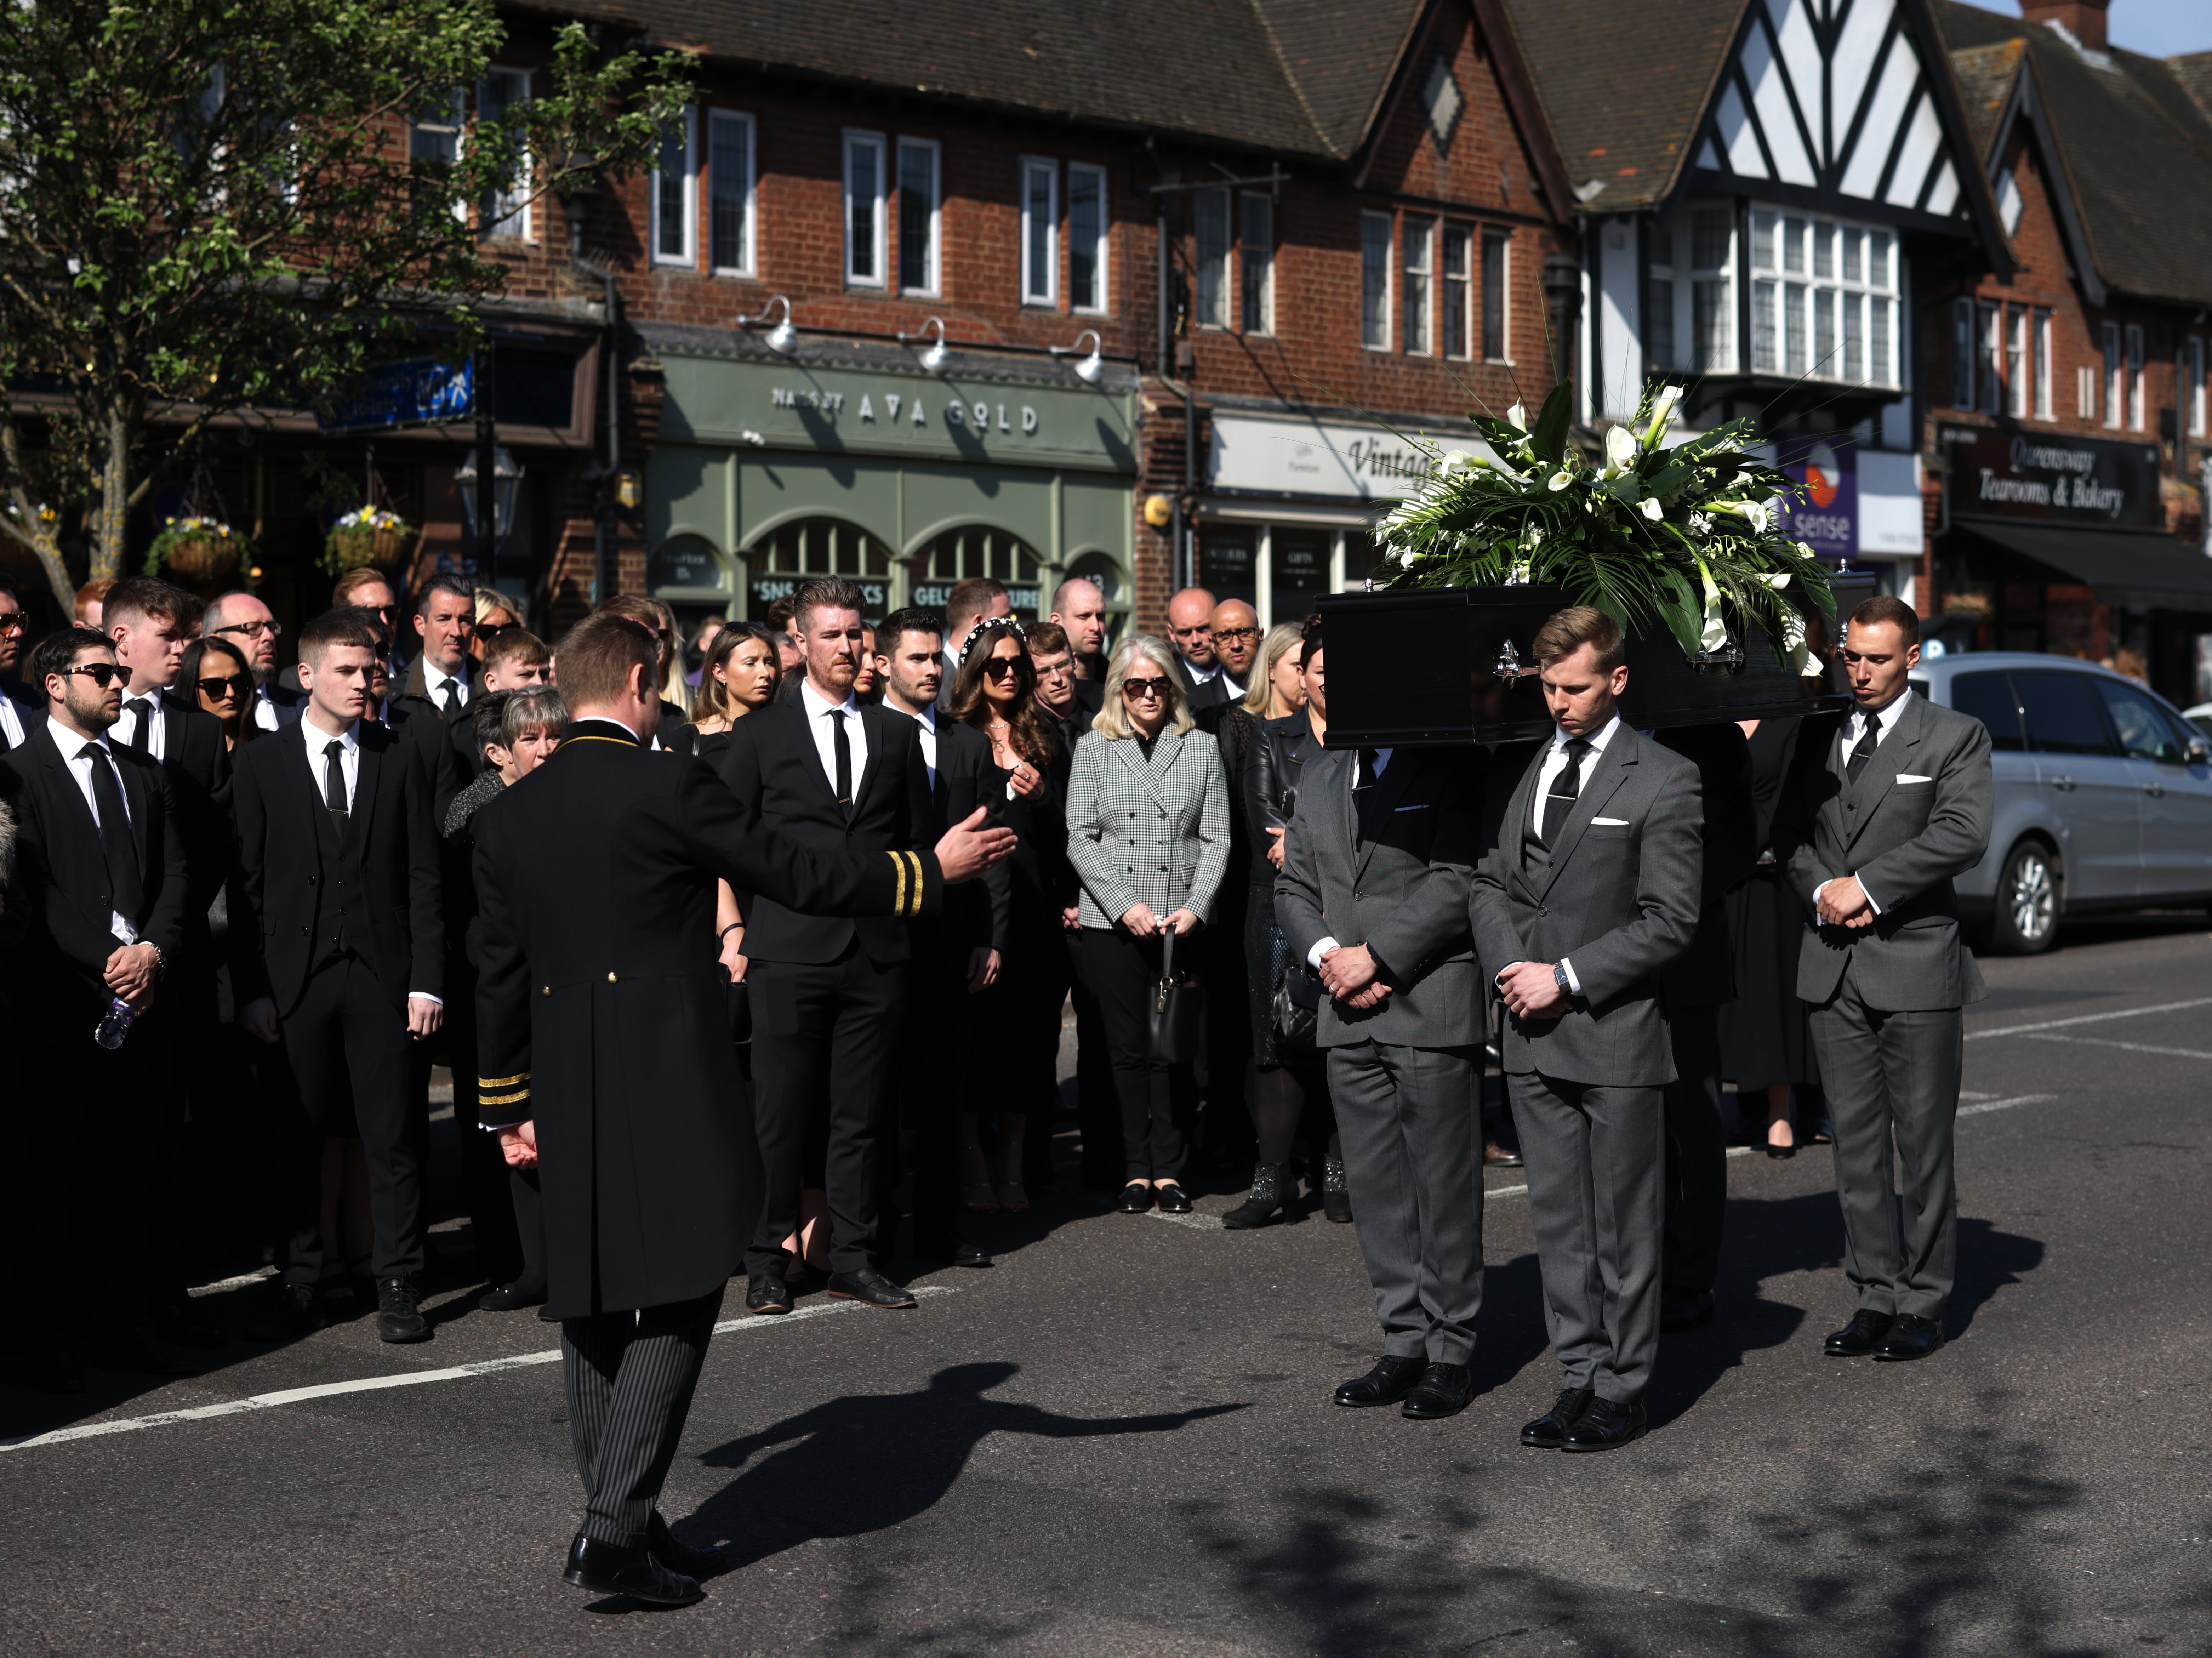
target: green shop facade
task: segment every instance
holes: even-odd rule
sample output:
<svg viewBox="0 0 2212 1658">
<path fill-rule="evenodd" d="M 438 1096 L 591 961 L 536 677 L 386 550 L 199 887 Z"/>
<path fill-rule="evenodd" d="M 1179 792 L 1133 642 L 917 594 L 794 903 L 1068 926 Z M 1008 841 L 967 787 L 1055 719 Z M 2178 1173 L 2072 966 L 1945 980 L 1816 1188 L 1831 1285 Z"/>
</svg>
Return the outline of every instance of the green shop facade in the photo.
<svg viewBox="0 0 2212 1658">
<path fill-rule="evenodd" d="M 1133 378 L 1088 385 L 1057 361 L 954 352 L 933 373 L 915 350 L 811 337 L 777 355 L 753 338 L 721 331 L 648 325 L 638 331 L 664 375 L 665 398 L 647 475 L 647 586 L 690 626 L 708 616 L 757 619 L 811 575 L 842 574 L 861 586 L 871 620 L 909 604 L 940 610 L 954 584 L 970 576 L 994 576 L 1006 585 L 1018 617 L 1031 620 L 1048 610 L 1053 588 L 1067 574 L 1091 576 L 1106 593 L 1111 618 L 1125 624 L 1134 595 L 1137 386 Z"/>
</svg>

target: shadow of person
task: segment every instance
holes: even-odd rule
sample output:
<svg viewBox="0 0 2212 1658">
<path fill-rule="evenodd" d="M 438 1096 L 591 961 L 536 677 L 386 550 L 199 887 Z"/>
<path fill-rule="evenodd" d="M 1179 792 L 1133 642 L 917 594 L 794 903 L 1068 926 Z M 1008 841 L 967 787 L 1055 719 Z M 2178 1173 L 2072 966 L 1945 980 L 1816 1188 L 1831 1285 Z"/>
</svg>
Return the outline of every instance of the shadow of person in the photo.
<svg viewBox="0 0 2212 1658">
<path fill-rule="evenodd" d="M 1976 1312 L 2002 1288 L 2019 1284 L 2043 1262 L 2046 1248 L 2041 1240 L 2000 1230 L 1988 1219 L 1963 1216 L 1959 1218 L 1956 1278 L 1945 1321 L 1946 1339 L 1955 1339 L 1968 1328 Z"/>
<path fill-rule="evenodd" d="M 1135 1417 L 1088 1418 L 1065 1416 L 1030 1405 L 994 1400 L 983 1396 L 1019 1372 L 1012 1362 L 957 1364 L 938 1372 L 926 1388 L 899 1394 L 846 1395 L 708 1451 L 700 1460 L 708 1467 L 744 1469 L 678 1529 L 690 1539 L 727 1538 L 731 1570 L 738 1570 L 819 1538 L 860 1536 L 894 1527 L 927 1511 L 949 1491 L 979 1443 L 990 1433 L 1006 1432 L 1058 1438 L 1170 1432 L 1194 1421 L 1245 1408 L 1237 1402 Z"/>
</svg>

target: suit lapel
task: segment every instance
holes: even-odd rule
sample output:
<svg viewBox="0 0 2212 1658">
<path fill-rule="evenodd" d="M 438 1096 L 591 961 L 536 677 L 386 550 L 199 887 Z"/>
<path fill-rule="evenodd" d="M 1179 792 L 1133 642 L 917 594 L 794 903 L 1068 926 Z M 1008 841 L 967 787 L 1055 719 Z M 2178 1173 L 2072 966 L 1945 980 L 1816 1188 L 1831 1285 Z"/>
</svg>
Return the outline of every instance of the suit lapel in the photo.
<svg viewBox="0 0 2212 1658">
<path fill-rule="evenodd" d="M 1182 739 L 1174 731 L 1164 729 L 1155 744 L 1152 756 L 1149 762 L 1144 756 L 1139 741 L 1133 737 L 1108 744 L 1109 751 L 1115 753 L 1147 797 L 1165 813 L 1170 809 L 1159 781 L 1170 767 Z"/>
<path fill-rule="evenodd" d="M 1418 750 L 1401 750 L 1395 752 L 1391 762 L 1368 790 L 1364 812 L 1354 826 L 1358 840 L 1357 873 L 1362 876 L 1389 825 L 1391 817 L 1412 786 L 1420 765 Z M 1359 798 L 1356 792 L 1353 797 L 1356 806 Z M 1353 765 L 1357 767 L 1357 754 L 1354 750 Z"/>
<path fill-rule="evenodd" d="M 1509 853 L 1506 860 L 1509 875 L 1533 901 L 1539 896 L 1528 876 L 1522 848 L 1536 786 L 1550 745 L 1548 742 L 1538 746 L 1516 786 L 1498 827 L 1499 845 Z"/>
<path fill-rule="evenodd" d="M 870 788 L 875 786 L 880 774 L 887 769 L 882 763 L 890 739 L 882 708 L 876 705 L 862 705 L 859 710 L 859 723 L 866 740 L 866 752 L 860 776 L 855 780 L 853 811 L 856 817 Z"/>
<path fill-rule="evenodd" d="M 1539 896 L 1547 895 L 1571 859 L 1589 823 L 1626 780 L 1626 768 L 1638 762 L 1640 738 L 1623 724 L 1599 757 L 1552 847 L 1550 863 Z"/>
<path fill-rule="evenodd" d="M 379 728 L 364 720 L 360 728 L 358 764 L 349 826 L 356 839 L 356 850 L 365 861 L 380 793 L 379 783 L 386 756 Z"/>
<path fill-rule="evenodd" d="M 1917 697 L 1908 689 L 1905 694 L 1910 701 L 1899 714 L 1895 726 L 1880 743 L 1856 784 L 1848 784 L 1843 793 L 1847 807 L 1844 841 L 1847 849 L 1864 830 L 1905 767 L 1906 754 L 1921 740 L 1923 716 Z M 1839 752 L 1843 736 L 1839 731 L 1838 744 Z"/>
<path fill-rule="evenodd" d="M 149 893 L 153 882 L 154 862 L 150 849 L 150 821 L 154 788 L 146 771 L 137 766 L 117 765 L 116 769 L 120 776 L 122 788 L 131 821 L 131 834 L 144 889 Z"/>
<path fill-rule="evenodd" d="M 76 824 L 81 834 L 89 835 L 96 851 L 99 842 L 99 825 L 78 786 L 69 761 L 53 739 L 52 733 L 43 720 L 36 726 L 26 727 L 27 744 L 37 756 L 40 764 L 48 774 L 50 790 L 60 804 L 59 810 Z"/>
</svg>

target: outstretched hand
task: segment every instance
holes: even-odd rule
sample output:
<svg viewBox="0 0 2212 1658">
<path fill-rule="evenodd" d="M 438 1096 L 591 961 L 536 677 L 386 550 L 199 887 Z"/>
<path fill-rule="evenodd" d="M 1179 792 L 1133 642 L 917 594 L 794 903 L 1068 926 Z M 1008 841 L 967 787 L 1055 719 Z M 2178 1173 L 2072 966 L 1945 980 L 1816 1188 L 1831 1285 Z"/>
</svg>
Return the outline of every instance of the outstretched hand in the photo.
<svg viewBox="0 0 2212 1658">
<path fill-rule="evenodd" d="M 533 1121 L 526 1121 L 521 1123 L 499 1131 L 498 1135 L 501 1153 L 507 1165 L 519 1170 L 536 1168 L 538 1159 Z"/>
<path fill-rule="evenodd" d="M 937 844 L 935 850 L 943 879 L 947 884 L 967 881 L 1012 854 L 1018 839 L 1009 829 L 984 827 L 988 813 L 980 807 L 962 823 L 949 829 Z"/>
</svg>

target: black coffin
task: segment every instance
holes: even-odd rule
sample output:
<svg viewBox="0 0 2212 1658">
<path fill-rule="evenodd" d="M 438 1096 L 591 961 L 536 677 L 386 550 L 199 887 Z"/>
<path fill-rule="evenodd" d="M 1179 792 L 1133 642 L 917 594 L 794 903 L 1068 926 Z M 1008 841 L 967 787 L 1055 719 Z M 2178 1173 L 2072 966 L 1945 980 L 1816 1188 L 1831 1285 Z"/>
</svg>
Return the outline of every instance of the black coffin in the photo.
<svg viewBox="0 0 2212 1658">
<path fill-rule="evenodd" d="M 1536 677 L 1532 639 L 1547 618 L 1571 601 L 1559 587 L 1524 586 L 1401 590 L 1323 596 L 1316 603 L 1325 628 L 1329 747 L 1498 743 L 1543 738 L 1553 730 Z M 1832 575 L 1838 620 L 1828 625 L 1808 600 L 1808 643 L 1826 667 L 1821 677 L 1800 677 L 1778 660 L 1763 628 L 1747 629 L 1741 665 L 1693 667 L 1667 631 L 1631 635 L 1629 682 L 1620 710 L 1631 726 L 1646 730 L 1710 722 L 1803 714 L 1849 703 L 1848 687 L 1836 654 L 1843 617 L 1875 590 L 1873 574 L 1853 572 Z"/>
</svg>

